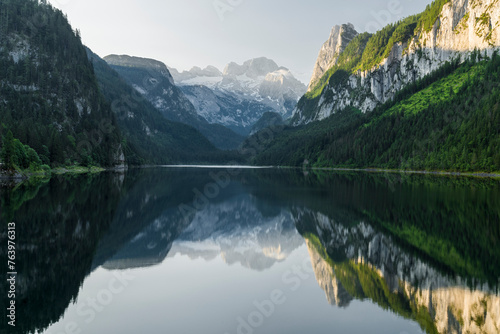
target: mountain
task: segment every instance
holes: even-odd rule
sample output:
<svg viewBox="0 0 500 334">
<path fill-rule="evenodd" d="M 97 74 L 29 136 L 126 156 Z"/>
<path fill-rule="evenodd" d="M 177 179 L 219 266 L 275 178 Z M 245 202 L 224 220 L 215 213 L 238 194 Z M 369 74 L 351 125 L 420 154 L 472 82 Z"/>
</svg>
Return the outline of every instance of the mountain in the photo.
<svg viewBox="0 0 500 334">
<path fill-rule="evenodd" d="M 308 91 L 318 84 L 323 75 L 333 66 L 337 65 L 340 54 L 343 53 L 348 44 L 359 34 L 351 23 L 333 27 L 329 39 L 324 44 L 320 50 L 316 63 L 314 67 L 313 74 L 308 87 Z"/>
<path fill-rule="evenodd" d="M 412 16 L 384 28 L 375 34 L 358 34 L 348 25 L 333 29 L 329 41 L 322 47 L 308 93 L 303 97 L 294 111 L 293 124 L 304 124 L 317 120 L 322 120 L 347 107 L 354 107 L 364 112 L 371 112 L 378 106 L 394 98 L 397 93 L 407 85 L 425 77 L 445 64 L 459 58 L 463 60 L 469 57 L 472 51 L 479 50 L 490 57 L 500 47 L 500 4 L 495 0 L 485 0 L 472 2 L 460 0 L 439 0 L 434 2 L 421 14 Z M 325 71 L 321 79 L 317 78 Z"/>
<path fill-rule="evenodd" d="M 127 56 L 110 55 L 103 59 L 130 84 L 139 94 L 143 96 L 159 110 L 163 116 L 172 121 L 186 124 L 195 128 L 208 138 L 217 148 L 224 149 L 236 149 L 243 140 L 243 137 L 220 125 L 214 124 L 210 124 L 201 116 L 197 112 L 193 105 L 185 96 L 182 91 L 174 85 L 174 81 L 167 67 L 162 63 L 156 60 Z"/>
<path fill-rule="evenodd" d="M 108 166 L 124 165 L 125 161 L 121 135 L 110 107 L 100 92 L 92 67 L 78 33 L 73 30 L 62 12 L 43 2 L 24 0 L 0 1 L 0 119 L 2 124 L 0 135 L 5 136 L 11 131 L 14 138 L 33 149 L 40 157 L 42 162 L 53 166 L 70 165 L 75 163 Z"/>
<path fill-rule="evenodd" d="M 282 126 L 286 125 L 281 115 L 277 113 L 271 112 L 267 112 L 262 115 L 262 117 L 253 125 L 252 129 L 251 134 L 252 135 L 262 130 L 272 126 Z"/>
<path fill-rule="evenodd" d="M 498 13 L 500 5 L 495 1 L 476 2 L 472 5 L 456 1 L 447 2 L 436 1 L 421 14 L 413 16 L 386 27 L 374 35 L 363 33 L 354 37 L 316 86 L 302 97 L 298 103 L 291 124 L 296 127 L 287 127 L 275 133 L 271 142 L 262 143 L 259 154 L 252 160 L 255 164 L 300 166 L 306 162 L 319 167 L 384 168 L 411 170 L 435 170 L 496 172 L 500 170 L 500 154 L 497 149 L 500 144 L 500 58 L 498 54 L 500 43 Z M 243 144 L 255 147 L 258 134 Z M 491 30 L 488 22 L 491 15 Z"/>
<path fill-rule="evenodd" d="M 172 208 L 159 206 L 163 211 L 152 218 L 149 225 L 136 232 L 114 255 L 106 260 L 102 267 L 109 269 L 121 269 L 152 266 L 162 263 L 166 258 L 174 257 L 179 254 L 185 255 L 193 259 L 201 258 L 210 261 L 220 255 L 229 266 L 238 263 L 252 270 L 263 271 L 284 260 L 296 249 L 303 244 L 303 239 L 297 232 L 290 213 L 279 209 L 270 215 L 262 210 L 250 194 L 238 194 L 242 187 L 234 184 L 224 189 L 223 200 L 208 205 L 204 208 L 187 216 L 183 216 L 177 206 Z M 125 221 L 134 220 L 134 204 L 128 203 L 126 212 L 129 217 Z M 165 198 L 158 197 L 154 199 L 150 198 L 147 204 L 152 207 L 161 199 L 165 203 Z M 136 228 L 145 222 L 140 214 L 135 219 L 143 222 L 130 225 Z"/>
<path fill-rule="evenodd" d="M 127 143 L 125 154 L 129 164 L 161 164 L 213 162 L 221 157 L 222 153 L 217 150 L 199 131 L 185 124 L 171 121 L 165 118 L 145 97 L 140 94 L 131 86 L 114 70 L 102 59 L 87 48 L 88 55 L 93 65 L 101 91 L 108 101 L 117 118 L 118 125 Z"/>
<path fill-rule="evenodd" d="M 170 69 L 175 82 L 186 95 L 196 108 L 197 112 L 211 123 L 223 125 L 245 136 L 250 133 L 254 124 L 267 112 L 277 112 L 284 118 L 289 118 L 298 100 L 306 91 L 306 86 L 296 79 L 288 69 L 279 66 L 272 60 L 263 57 L 249 60 L 240 65 L 233 62 L 227 65 L 223 72 L 212 66 L 202 69 L 198 67 L 180 73 L 175 69 Z"/>
</svg>

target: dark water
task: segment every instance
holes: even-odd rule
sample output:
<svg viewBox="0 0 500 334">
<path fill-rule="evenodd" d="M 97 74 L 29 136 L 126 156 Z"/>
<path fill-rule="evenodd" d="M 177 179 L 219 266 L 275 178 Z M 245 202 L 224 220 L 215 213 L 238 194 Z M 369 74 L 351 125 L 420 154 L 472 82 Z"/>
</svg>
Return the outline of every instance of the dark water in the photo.
<svg viewBox="0 0 500 334">
<path fill-rule="evenodd" d="M 500 181 L 477 179 L 355 173 L 305 172 L 297 170 L 168 169 L 164 168 L 76 177 L 57 177 L 43 184 L 23 184 L 14 189 L 1 188 L 1 270 L 6 272 L 7 222 L 16 222 L 16 293 L 16 328 L 9 327 L 3 319 L 0 329 L 1 333 L 205 333 L 209 334 L 258 333 L 500 333 L 500 298 L 498 292 L 500 270 Z M 7 284 L 2 279 L 0 292 L 6 309 Z"/>
</svg>

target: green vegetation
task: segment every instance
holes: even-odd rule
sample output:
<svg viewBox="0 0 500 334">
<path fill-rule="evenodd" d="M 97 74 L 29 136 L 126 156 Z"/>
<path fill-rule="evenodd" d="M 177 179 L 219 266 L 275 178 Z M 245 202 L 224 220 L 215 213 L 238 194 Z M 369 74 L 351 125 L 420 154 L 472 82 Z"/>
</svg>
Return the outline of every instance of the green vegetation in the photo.
<svg viewBox="0 0 500 334">
<path fill-rule="evenodd" d="M 50 174 L 50 167 L 47 165 L 43 165 L 41 160 L 36 151 L 27 145 L 23 145 L 19 140 L 14 138 L 12 132 L 9 130 L 3 139 L 3 146 L 0 152 L 0 161 L 2 165 L 0 169 L 8 172 L 21 171 L 25 171 L 32 174 L 34 173 L 41 174 Z"/>
<path fill-rule="evenodd" d="M 400 43 L 406 43 L 414 36 L 414 32 L 420 19 L 421 15 L 415 15 L 407 18 L 394 24 L 390 24 L 371 37 L 366 46 L 360 63 L 356 69 L 364 70 L 368 70 L 382 62 L 382 60 L 388 57 L 395 44 Z"/>
<path fill-rule="evenodd" d="M 5 126 L 0 128 L 0 136 L 5 136 L 5 128 L 9 129 L 17 139 L 37 152 L 43 164 L 54 166 L 71 165 L 75 163 L 96 164 L 103 166 L 112 166 L 120 149 L 120 135 L 117 129 L 115 119 L 109 107 L 99 93 L 92 66 L 88 60 L 78 32 L 73 31 L 66 18 L 62 12 L 43 2 L 31 0 L 2 0 L 0 4 L 0 97 L 0 121 Z"/>
<path fill-rule="evenodd" d="M 451 0 L 436 0 L 432 4 L 427 5 L 426 9 L 422 14 L 417 26 L 417 32 L 423 30 L 428 33 L 432 28 L 439 17 L 445 4 L 449 3 Z"/>
<path fill-rule="evenodd" d="M 297 128 L 287 128 L 276 136 L 275 140 L 264 148 L 254 161 L 256 164 L 299 166 L 305 160 L 318 167 L 342 167 L 365 168 L 369 167 L 410 170 L 431 170 L 495 172 L 500 171 L 500 90 L 500 58 L 496 53 L 492 59 L 482 60 L 480 52 L 474 52 L 469 60 L 460 65 L 458 61 L 447 64 L 435 72 L 400 91 L 394 99 L 379 107 L 374 111 L 364 115 L 352 108 L 336 114 L 325 120 Z"/>
</svg>

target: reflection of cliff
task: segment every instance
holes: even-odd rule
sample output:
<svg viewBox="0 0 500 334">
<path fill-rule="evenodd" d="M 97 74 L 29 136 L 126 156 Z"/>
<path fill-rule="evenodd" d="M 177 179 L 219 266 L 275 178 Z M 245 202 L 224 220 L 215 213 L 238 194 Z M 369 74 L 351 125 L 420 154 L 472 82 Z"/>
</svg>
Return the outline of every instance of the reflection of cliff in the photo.
<svg viewBox="0 0 500 334">
<path fill-rule="evenodd" d="M 264 174 L 257 176 L 260 183 L 252 192 L 262 200 L 281 203 L 281 207 L 304 207 L 324 214 L 345 225 L 366 221 L 392 235 L 399 246 L 432 263 L 443 273 L 457 274 L 473 282 L 478 280 L 496 285 L 500 276 L 500 205 L 500 182 L 489 179 L 481 179 L 446 177 L 438 177 L 426 175 L 363 173 L 334 173 L 314 170 L 305 176 L 303 172 L 283 171 L 269 175 Z M 303 219 L 297 221 L 299 231 L 309 229 Z"/>
<path fill-rule="evenodd" d="M 325 291 L 326 297 L 329 303 L 341 307 L 347 307 L 353 298 L 344 288 L 341 282 L 337 279 L 333 268 L 326 260 L 322 258 L 311 244 L 310 240 L 306 240 L 306 242 L 309 252 L 313 269 L 319 286 Z"/>
<path fill-rule="evenodd" d="M 464 281 L 458 277 L 445 277 L 425 262 L 409 254 L 394 243 L 391 237 L 377 231 L 367 224 L 363 223 L 353 226 L 346 227 L 329 219 L 324 215 L 306 210 L 297 210 L 299 219 L 315 219 L 316 233 L 306 233 L 307 244 L 318 283 L 325 292 L 330 303 L 342 306 L 347 305 L 352 298 L 363 299 L 370 299 L 382 307 L 389 309 L 402 316 L 417 321 L 423 329 L 430 333 L 500 333 L 500 296 L 492 291 L 486 284 L 475 286 L 473 290 L 466 286 Z"/>
</svg>

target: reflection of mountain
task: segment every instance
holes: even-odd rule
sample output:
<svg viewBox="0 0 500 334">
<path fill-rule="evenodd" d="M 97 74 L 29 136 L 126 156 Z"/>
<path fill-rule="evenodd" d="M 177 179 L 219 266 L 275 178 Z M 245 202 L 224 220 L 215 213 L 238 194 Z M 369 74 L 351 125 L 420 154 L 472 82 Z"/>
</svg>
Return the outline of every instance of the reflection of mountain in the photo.
<svg viewBox="0 0 500 334">
<path fill-rule="evenodd" d="M 295 249 L 303 243 L 303 239 L 297 232 L 290 213 L 278 210 L 278 214 L 273 216 L 265 216 L 258 208 L 253 198 L 245 194 L 239 194 L 240 188 L 230 187 L 226 191 L 227 195 L 222 195 L 223 201 L 211 203 L 186 220 L 176 208 L 163 211 L 152 223 L 141 230 L 102 266 L 108 269 L 123 269 L 137 267 L 145 267 L 161 263 L 167 256 L 171 257 L 177 254 L 186 255 L 191 258 L 202 258 L 206 260 L 210 260 L 220 255 L 228 265 L 239 263 L 246 267 L 256 270 L 263 270 L 269 268 L 275 263 L 283 260 Z M 233 197 L 230 193 L 237 193 Z"/>
<path fill-rule="evenodd" d="M 150 225 L 145 228 L 124 246 L 112 257 L 103 264 L 103 267 L 109 270 L 123 269 L 152 266 L 161 263 L 165 258 L 169 252 L 175 238 L 182 230 L 186 226 L 186 222 L 176 209 L 174 208 L 165 211 Z"/>
<path fill-rule="evenodd" d="M 345 225 L 355 225 L 364 221 L 386 232 L 394 237 L 394 242 L 414 256 L 432 265 L 441 273 L 452 275 L 458 274 L 469 282 L 487 282 L 492 286 L 498 286 L 500 274 L 500 220 L 500 184 L 496 180 L 426 176 L 402 174 L 389 174 L 353 173 L 339 174 L 315 171 L 306 176 L 301 172 L 284 172 L 271 175 L 261 175 L 260 184 L 252 193 L 258 194 L 258 198 L 283 206 L 305 208 L 321 213 Z M 301 219 L 297 222 L 299 231 L 308 230 L 307 219 Z M 258 190 L 265 187 L 266 191 Z M 300 194 L 296 193 L 299 188 Z"/>
<path fill-rule="evenodd" d="M 310 173 L 306 176 L 301 171 L 277 170 L 242 171 L 214 198 L 198 209 L 181 215 L 179 204 L 195 206 L 195 190 L 214 182 L 208 170 L 156 169 L 132 169 L 124 175 L 104 174 L 66 179 L 61 177 L 37 186 L 22 184 L 12 190 L 0 188 L 2 224 L 14 220 L 18 223 L 19 291 L 19 318 L 26 319 L 17 329 L 21 334 L 43 328 L 59 319 L 78 292 L 86 276 L 95 268 L 121 269 L 151 266 L 177 254 L 208 260 L 221 256 L 229 264 L 238 264 L 254 270 L 264 270 L 283 260 L 306 239 L 316 277 L 331 304 L 347 308 L 353 299 L 369 300 L 406 318 L 415 320 L 429 333 L 496 332 L 500 325 L 500 300 L 487 286 L 498 288 L 500 188 L 496 181 L 419 177 L 395 178 L 383 175 Z M 0 244 L 5 244 L 5 231 L 0 229 Z M 5 295 L 5 282 L 0 282 L 0 294 Z"/>
<path fill-rule="evenodd" d="M 297 232 L 291 216 L 289 212 L 278 210 L 278 214 L 273 216 L 265 216 L 257 207 L 254 199 L 247 194 L 237 196 L 220 204 L 210 205 L 204 210 L 197 213 L 191 224 L 179 237 L 170 255 L 173 256 L 178 253 L 194 258 L 200 257 L 209 260 L 220 254 L 228 265 L 239 263 L 248 268 L 261 271 L 269 268 L 275 263 L 284 260 L 295 249 L 303 244 L 303 239 Z"/>
<path fill-rule="evenodd" d="M 430 333 L 497 333 L 500 328 L 500 296 L 491 290 L 487 284 L 474 286 L 474 291 L 467 287 L 461 278 L 443 276 L 430 265 L 406 252 L 393 242 L 392 238 L 376 230 L 371 226 L 365 223 L 347 227 L 319 213 L 302 210 L 296 215 L 296 219 L 310 219 L 314 221 L 317 236 L 311 233 L 305 234 L 316 277 L 321 288 L 325 291 L 328 300 L 331 304 L 346 306 L 353 299 L 370 299 L 384 308 L 388 308 L 404 317 L 416 320 L 424 330 Z"/>
<path fill-rule="evenodd" d="M 152 170 L 137 170 L 129 172 L 124 184 L 124 194 L 117 208 L 117 213 L 110 224 L 109 230 L 100 241 L 93 263 L 93 268 L 103 265 L 109 269 L 118 269 L 142 267 L 160 263 L 167 255 L 173 242 L 188 225 L 193 218 L 193 213 L 184 215 L 177 209 L 180 204 L 189 203 L 193 201 L 192 189 L 199 188 L 211 181 L 206 173 L 202 172 L 186 174 L 179 171 L 160 169 Z"/>
</svg>

